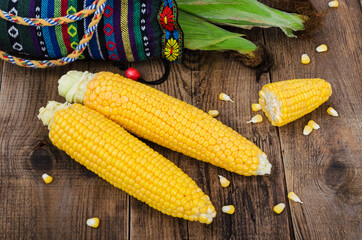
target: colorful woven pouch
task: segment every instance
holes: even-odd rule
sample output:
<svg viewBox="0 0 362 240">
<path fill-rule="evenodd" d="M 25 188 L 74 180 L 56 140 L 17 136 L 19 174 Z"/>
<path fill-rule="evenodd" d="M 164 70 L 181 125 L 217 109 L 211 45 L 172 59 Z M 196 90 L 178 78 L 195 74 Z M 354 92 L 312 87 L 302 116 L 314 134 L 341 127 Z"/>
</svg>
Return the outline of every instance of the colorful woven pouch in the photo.
<svg viewBox="0 0 362 240">
<path fill-rule="evenodd" d="M 24 67 L 42 68 L 62 65 L 80 59 L 111 60 L 125 62 L 141 61 L 156 56 L 162 56 L 168 60 L 174 62 L 181 61 L 183 43 L 182 32 L 177 22 L 177 6 L 173 0 L 0 0 L 0 7 L 0 51 L 0 58 Z M 40 59 L 36 60 L 22 59 L 11 55 Z"/>
</svg>

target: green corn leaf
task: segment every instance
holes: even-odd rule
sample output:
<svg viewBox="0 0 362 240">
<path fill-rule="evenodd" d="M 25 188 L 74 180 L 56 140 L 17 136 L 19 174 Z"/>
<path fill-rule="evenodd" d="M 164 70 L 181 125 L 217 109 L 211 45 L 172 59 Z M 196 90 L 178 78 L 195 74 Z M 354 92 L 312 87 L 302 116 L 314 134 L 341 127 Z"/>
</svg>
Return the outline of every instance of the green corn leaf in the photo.
<svg viewBox="0 0 362 240">
<path fill-rule="evenodd" d="M 186 13 L 182 11 L 179 11 L 178 20 L 184 34 L 184 47 L 193 50 L 216 50 L 221 51 L 232 50 L 237 51 L 242 54 L 246 54 L 254 51 L 258 48 L 255 44 L 244 38 L 242 38 L 243 34 L 233 33 L 216 26 L 215 25 L 204 20 Z"/>
<path fill-rule="evenodd" d="M 292 31 L 304 30 L 304 22 L 302 18 L 305 17 L 297 14 L 283 12 L 269 7 L 255 0 L 177 0 L 178 8 L 183 11 L 194 15 L 216 24 L 227 25 L 249 29 L 253 27 L 279 27 L 288 37 L 295 37 Z"/>
</svg>

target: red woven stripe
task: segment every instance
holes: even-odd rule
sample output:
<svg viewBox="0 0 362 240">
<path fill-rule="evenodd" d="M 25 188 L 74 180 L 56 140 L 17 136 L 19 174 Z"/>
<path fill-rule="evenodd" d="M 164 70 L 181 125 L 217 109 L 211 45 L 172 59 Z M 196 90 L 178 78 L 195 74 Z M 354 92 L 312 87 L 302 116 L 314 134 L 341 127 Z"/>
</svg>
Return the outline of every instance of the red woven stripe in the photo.
<svg viewBox="0 0 362 240">
<path fill-rule="evenodd" d="M 62 33 L 64 42 L 67 49 L 68 54 L 72 52 L 73 50 L 71 46 L 71 43 L 70 38 L 68 32 L 68 24 L 63 24 L 62 27 Z M 67 15 L 68 4 L 68 0 L 62 0 L 61 11 L 61 15 L 63 16 Z"/>
</svg>

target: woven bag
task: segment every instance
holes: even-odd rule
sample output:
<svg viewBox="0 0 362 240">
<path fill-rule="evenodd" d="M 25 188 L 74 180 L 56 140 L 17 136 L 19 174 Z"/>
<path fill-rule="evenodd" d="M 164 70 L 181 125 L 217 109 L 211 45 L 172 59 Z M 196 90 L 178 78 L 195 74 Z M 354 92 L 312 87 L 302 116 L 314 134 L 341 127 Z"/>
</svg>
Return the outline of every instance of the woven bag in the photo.
<svg viewBox="0 0 362 240">
<path fill-rule="evenodd" d="M 173 0 L 0 0 L 0 58 L 4 60 L 24 67 L 41 68 L 65 65 L 78 59 L 110 60 L 124 62 L 141 61 L 156 56 L 162 56 L 168 60 L 174 62 L 181 61 L 183 43 L 182 32 L 177 22 L 177 6 Z M 41 60 L 27 60 L 28 58 Z"/>
</svg>

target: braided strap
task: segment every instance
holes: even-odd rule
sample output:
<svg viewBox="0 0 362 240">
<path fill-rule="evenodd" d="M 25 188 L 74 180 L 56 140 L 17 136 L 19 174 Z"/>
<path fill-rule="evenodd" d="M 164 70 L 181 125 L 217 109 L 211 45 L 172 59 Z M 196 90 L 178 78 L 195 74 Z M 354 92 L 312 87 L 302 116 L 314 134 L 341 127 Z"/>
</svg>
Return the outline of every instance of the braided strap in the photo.
<svg viewBox="0 0 362 240">
<path fill-rule="evenodd" d="M 65 65 L 78 59 L 85 49 L 89 44 L 89 42 L 92 38 L 94 33 L 97 28 L 98 24 L 102 17 L 106 4 L 106 0 L 96 0 L 97 4 L 95 13 L 83 37 L 74 51 L 67 56 L 60 59 L 54 60 L 45 60 L 41 61 L 35 60 L 29 60 L 15 57 L 8 54 L 0 50 L 0 59 L 15 64 L 19 66 L 33 68 L 43 68 L 59 66 Z"/>
<path fill-rule="evenodd" d="M 98 0 L 95 0 L 92 4 L 83 10 L 72 14 L 60 17 L 52 18 L 43 18 L 45 19 L 37 18 L 32 18 L 20 17 L 5 11 L 1 10 L 0 11 L 0 18 L 17 24 L 29 26 L 55 26 L 59 25 L 72 23 L 72 22 L 80 20 L 87 17 L 95 12 L 96 7 L 97 9 L 97 4 Z"/>
</svg>

